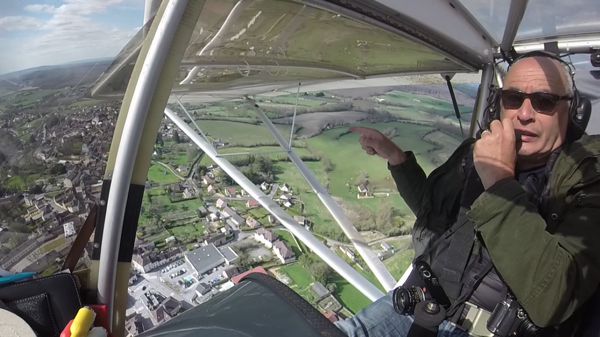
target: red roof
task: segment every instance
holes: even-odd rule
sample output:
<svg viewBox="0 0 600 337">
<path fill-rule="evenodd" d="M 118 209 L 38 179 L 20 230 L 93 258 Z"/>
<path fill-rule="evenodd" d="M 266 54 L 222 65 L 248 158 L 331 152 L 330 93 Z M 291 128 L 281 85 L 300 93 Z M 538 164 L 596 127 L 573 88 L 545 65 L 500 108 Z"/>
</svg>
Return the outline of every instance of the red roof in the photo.
<svg viewBox="0 0 600 337">
<path fill-rule="evenodd" d="M 234 284 L 238 284 L 242 278 L 243 278 L 247 275 L 253 273 L 261 273 L 266 275 L 270 275 L 268 273 L 263 267 L 259 266 L 260 267 L 256 267 L 243 273 L 235 276 L 231 278 L 231 280 Z"/>
</svg>

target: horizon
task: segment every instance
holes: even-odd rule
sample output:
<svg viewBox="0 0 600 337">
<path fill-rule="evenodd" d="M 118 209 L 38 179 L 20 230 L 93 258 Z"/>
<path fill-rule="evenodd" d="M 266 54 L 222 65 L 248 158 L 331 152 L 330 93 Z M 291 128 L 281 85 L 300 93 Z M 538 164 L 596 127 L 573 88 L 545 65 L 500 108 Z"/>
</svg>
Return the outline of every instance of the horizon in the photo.
<svg viewBox="0 0 600 337">
<path fill-rule="evenodd" d="M 0 54 L 0 75 L 46 66 L 54 66 L 97 59 L 114 58 L 121 49 L 142 26 L 144 7 L 144 0 L 27 0 L 23 1 L 9 0 L 2 3 L 2 15 L 0 15 L 0 44 L 4 46 Z"/>
</svg>

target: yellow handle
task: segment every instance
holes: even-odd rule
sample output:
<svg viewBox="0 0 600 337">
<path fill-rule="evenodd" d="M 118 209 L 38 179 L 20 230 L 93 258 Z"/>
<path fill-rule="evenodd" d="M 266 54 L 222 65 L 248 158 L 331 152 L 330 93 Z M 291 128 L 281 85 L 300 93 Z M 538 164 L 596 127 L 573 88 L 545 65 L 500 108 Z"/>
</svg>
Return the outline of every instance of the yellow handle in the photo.
<svg viewBox="0 0 600 337">
<path fill-rule="evenodd" d="M 71 337 L 87 337 L 90 329 L 93 325 L 95 318 L 95 312 L 90 308 L 86 306 L 79 309 L 77 314 L 74 319 L 70 329 L 71 333 Z"/>
</svg>

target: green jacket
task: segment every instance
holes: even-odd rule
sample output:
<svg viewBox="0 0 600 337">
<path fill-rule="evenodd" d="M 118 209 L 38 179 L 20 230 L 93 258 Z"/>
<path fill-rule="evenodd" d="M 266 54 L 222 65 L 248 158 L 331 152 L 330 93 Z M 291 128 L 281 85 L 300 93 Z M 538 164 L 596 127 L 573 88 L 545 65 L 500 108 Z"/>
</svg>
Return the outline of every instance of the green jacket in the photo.
<svg viewBox="0 0 600 337">
<path fill-rule="evenodd" d="M 556 160 L 548 181 L 549 197 L 546 203 L 538 207 L 530 202 L 526 193 L 516 180 L 508 179 L 499 182 L 480 195 L 473 203 L 467 216 L 474 223 L 477 236 L 487 248 L 495 268 L 537 326 L 552 326 L 563 322 L 595 292 L 600 282 L 600 245 L 594 241 L 600 239 L 600 137 L 584 136 L 580 140 L 565 146 Z M 403 164 L 390 168 L 400 193 L 417 218 L 413 230 L 413 238 L 417 257 L 436 236 L 440 235 L 456 221 L 457 204 L 465 179 L 464 158 L 474 140 L 469 140 L 461 145 L 448 161 L 426 177 L 413 154 Z"/>
</svg>

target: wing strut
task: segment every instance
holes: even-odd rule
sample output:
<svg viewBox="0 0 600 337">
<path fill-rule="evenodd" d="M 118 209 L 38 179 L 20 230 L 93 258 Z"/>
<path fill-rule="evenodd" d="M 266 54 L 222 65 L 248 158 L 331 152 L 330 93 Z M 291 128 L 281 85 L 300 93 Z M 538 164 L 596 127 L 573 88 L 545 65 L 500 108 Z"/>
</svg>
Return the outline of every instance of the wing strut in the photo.
<svg viewBox="0 0 600 337">
<path fill-rule="evenodd" d="M 172 121 L 198 146 L 218 165 L 233 179 L 268 211 L 273 215 L 293 234 L 304 243 L 338 273 L 347 280 L 369 299 L 374 301 L 385 294 L 366 279 L 309 232 L 276 204 L 270 197 L 266 195 L 232 164 L 227 160 L 219 156 L 216 149 L 201 136 L 197 133 L 170 109 L 166 107 L 165 115 Z"/>
</svg>

